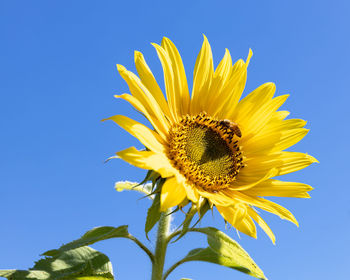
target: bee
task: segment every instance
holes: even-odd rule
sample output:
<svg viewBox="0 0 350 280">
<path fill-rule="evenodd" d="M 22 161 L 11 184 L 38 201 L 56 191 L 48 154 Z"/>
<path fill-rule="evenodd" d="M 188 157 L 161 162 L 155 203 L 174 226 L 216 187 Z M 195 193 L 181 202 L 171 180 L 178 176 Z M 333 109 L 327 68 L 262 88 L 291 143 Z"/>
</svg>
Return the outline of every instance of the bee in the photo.
<svg viewBox="0 0 350 280">
<path fill-rule="evenodd" d="M 223 119 L 225 120 L 220 120 L 219 123 L 224 126 L 232 130 L 234 133 L 235 134 L 240 138 L 242 135 L 241 131 L 237 124 L 227 119 Z"/>
</svg>

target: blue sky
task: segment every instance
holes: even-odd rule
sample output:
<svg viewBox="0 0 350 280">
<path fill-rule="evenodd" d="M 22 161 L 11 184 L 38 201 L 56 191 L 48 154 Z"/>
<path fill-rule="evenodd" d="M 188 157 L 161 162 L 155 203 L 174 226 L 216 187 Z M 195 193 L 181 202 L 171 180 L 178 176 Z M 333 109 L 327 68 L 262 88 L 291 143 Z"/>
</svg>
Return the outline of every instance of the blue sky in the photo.
<svg viewBox="0 0 350 280">
<path fill-rule="evenodd" d="M 348 84 L 350 56 L 349 18 L 350 6 L 349 1 L 264 1 L 258 0 L 228 1 L 11 1 L 0 2 L 0 115 L 1 142 L 0 171 L 0 212 L 1 220 L 0 243 L 0 268 L 29 268 L 41 253 L 78 237 L 90 228 L 101 225 L 130 225 L 130 232 L 146 242 L 143 230 L 146 212 L 151 202 L 132 192 L 117 193 L 113 188 L 114 182 L 120 180 L 141 180 L 145 172 L 116 159 L 104 165 L 104 160 L 115 152 L 133 145 L 141 148 L 138 142 L 111 122 L 101 123 L 101 119 L 117 114 L 124 114 L 141 120 L 134 110 L 124 102 L 113 98 L 114 94 L 128 92 L 127 86 L 117 73 L 115 64 L 122 64 L 134 71 L 133 50 L 142 51 L 156 76 L 162 81 L 161 67 L 150 42 L 160 43 L 163 36 L 170 37 L 180 50 L 190 81 L 196 57 L 202 43 L 202 33 L 206 34 L 212 47 L 215 64 L 223 57 L 225 48 L 229 49 L 234 59 L 246 57 L 249 47 L 255 52 L 249 67 L 246 93 L 265 82 L 276 82 L 278 95 L 287 93 L 292 94 L 283 107 L 291 112 L 291 117 L 308 119 L 309 134 L 291 150 L 310 153 L 319 159 L 321 163 L 285 177 L 285 179 L 305 182 L 314 186 L 310 199 L 272 199 L 290 209 L 300 222 L 299 228 L 268 213 L 262 214 L 278 237 L 275 247 L 260 229 L 256 240 L 242 234 L 240 240 L 233 229 L 227 230 L 228 234 L 239 241 L 263 270 L 269 279 L 299 280 L 320 279 L 348 279 L 347 267 L 350 262 L 350 190 L 348 182 L 349 96 Z M 149 279 L 151 267 L 146 256 L 130 241 L 117 239 L 103 242 L 93 247 L 108 255 L 113 263 L 116 279 Z M 203 263 L 188 263 L 176 269 L 169 279 L 177 280 L 183 277 L 202 280 L 217 279 L 254 279 L 241 273 L 215 265 Z M 205 238 L 197 235 L 189 235 L 169 250 L 168 265 L 183 256 L 191 249 L 205 246 Z M 223 220 L 215 213 L 206 217 L 201 226 L 212 225 L 224 230 Z"/>
</svg>

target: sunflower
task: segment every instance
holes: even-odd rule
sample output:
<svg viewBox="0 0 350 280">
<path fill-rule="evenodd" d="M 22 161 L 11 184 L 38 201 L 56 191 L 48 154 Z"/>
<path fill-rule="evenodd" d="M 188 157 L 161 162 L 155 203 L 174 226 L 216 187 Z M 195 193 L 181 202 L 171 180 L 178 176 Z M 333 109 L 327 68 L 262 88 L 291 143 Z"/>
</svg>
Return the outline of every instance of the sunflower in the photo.
<svg viewBox="0 0 350 280">
<path fill-rule="evenodd" d="M 137 167 L 157 172 L 165 181 L 161 189 L 161 211 L 179 205 L 187 199 L 195 203 L 206 199 L 211 206 L 215 206 L 224 219 L 241 232 L 256 238 L 256 222 L 275 243 L 275 236 L 269 227 L 255 209 L 260 208 L 299 225 L 290 211 L 275 203 L 264 198 L 265 196 L 309 198 L 308 191 L 312 190 L 311 186 L 301 183 L 280 181 L 272 178 L 302 169 L 317 161 L 314 157 L 303 153 L 283 151 L 302 139 L 309 130 L 304 128 L 306 121 L 299 119 L 285 119 L 290 112 L 278 110 L 289 95 L 274 97 L 276 86 L 272 83 L 263 84 L 241 100 L 246 81 L 247 69 L 252 53 L 250 49 L 246 61 L 240 60 L 233 64 L 228 49 L 215 71 L 210 44 L 204 35 L 203 45 L 195 63 L 192 92 L 190 95 L 184 67 L 178 50 L 168 38 L 163 38 L 161 45 L 153 44 L 163 67 L 166 99 L 141 53 L 135 50 L 135 64 L 139 77 L 122 66 L 117 64 L 118 71 L 129 87 L 131 93 L 114 96 L 127 101 L 147 118 L 153 129 L 122 115 L 111 116 L 108 120 L 112 120 L 139 140 L 147 149 L 142 151 L 132 147 L 116 153 L 118 157 Z"/>
</svg>

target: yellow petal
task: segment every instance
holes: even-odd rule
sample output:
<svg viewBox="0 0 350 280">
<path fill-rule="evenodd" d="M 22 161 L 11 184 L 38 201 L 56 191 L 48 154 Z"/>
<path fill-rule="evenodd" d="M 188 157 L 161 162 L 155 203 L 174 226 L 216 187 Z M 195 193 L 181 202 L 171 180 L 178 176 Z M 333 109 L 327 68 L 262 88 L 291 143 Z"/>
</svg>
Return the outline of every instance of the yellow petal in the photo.
<svg viewBox="0 0 350 280">
<path fill-rule="evenodd" d="M 235 228 L 240 231 L 256 239 L 257 238 L 257 234 L 256 227 L 253 220 L 249 217 L 251 216 L 246 215 L 245 218 L 240 221 L 241 222 L 236 223 Z"/>
<path fill-rule="evenodd" d="M 294 152 L 282 152 L 279 157 L 279 158 L 282 162 L 280 166 L 278 166 L 279 171 L 278 175 L 282 175 L 291 173 L 302 169 L 308 166 L 313 163 L 318 163 L 318 160 L 310 155 L 302 153 Z"/>
<path fill-rule="evenodd" d="M 169 208 L 173 207 L 180 204 L 186 197 L 186 193 L 184 188 L 183 185 L 178 183 L 176 179 L 176 177 L 171 177 L 166 180 L 162 187 L 160 201 L 161 199 L 161 206 L 160 208 L 162 212 Z"/>
<path fill-rule="evenodd" d="M 223 58 L 216 69 L 214 73 L 213 80 L 211 87 L 214 93 L 215 92 L 219 92 L 219 88 L 223 86 L 225 83 L 230 77 L 231 72 L 232 68 L 232 61 L 230 53 L 228 49 L 225 49 L 225 54 Z"/>
<path fill-rule="evenodd" d="M 258 197 L 246 195 L 240 192 L 236 191 L 230 191 L 230 195 L 235 199 L 241 202 L 254 206 L 261 208 L 263 210 L 270 212 L 279 216 L 280 218 L 288 220 L 294 223 L 298 226 L 298 222 L 297 221 L 291 212 L 283 207 L 271 201 Z"/>
<path fill-rule="evenodd" d="M 242 135 L 246 135 L 249 131 L 247 132 L 245 127 L 247 126 L 247 121 L 256 112 L 262 107 L 266 105 L 272 98 L 274 94 L 276 88 L 273 83 L 267 83 L 262 85 L 256 89 L 239 102 L 235 110 L 230 118 L 233 121 L 239 124 L 242 131 Z"/>
<path fill-rule="evenodd" d="M 184 184 L 184 186 L 188 199 L 195 203 L 197 203 L 200 197 L 198 191 L 193 187 L 187 184 Z"/>
<path fill-rule="evenodd" d="M 312 190 L 313 188 L 306 184 L 294 182 L 288 182 L 271 179 L 269 179 L 257 185 L 250 189 L 243 191 L 244 194 L 251 196 L 269 196 L 284 197 L 288 197 L 309 198 L 310 196 L 307 192 Z"/>
<path fill-rule="evenodd" d="M 147 127 L 140 123 L 125 116 L 121 115 L 116 115 L 101 121 L 112 120 L 115 122 L 121 127 L 135 137 L 144 145 L 151 150 L 158 153 L 163 153 L 164 149 L 163 145 L 161 143 L 162 140 L 157 133 L 151 130 Z"/>
<path fill-rule="evenodd" d="M 159 106 L 159 105 L 152 95 L 142 83 L 136 75 L 131 72 L 126 70 L 126 68 L 121 65 L 117 65 L 118 70 L 120 74 L 127 83 L 132 94 L 145 108 L 153 120 L 153 122 L 157 124 L 158 131 L 162 134 L 163 138 L 167 133 L 169 124 L 164 115 L 164 113 Z"/>
<path fill-rule="evenodd" d="M 198 193 L 203 197 L 207 198 L 209 201 L 217 206 L 219 205 L 222 206 L 228 206 L 233 204 L 234 202 L 234 200 L 230 197 L 228 196 L 224 193 L 220 191 L 215 193 L 211 192 L 202 191 L 198 189 Z"/>
<path fill-rule="evenodd" d="M 232 61 L 231 56 L 228 50 L 226 48 L 225 54 L 215 71 L 213 77 L 208 94 L 204 97 L 202 97 L 207 99 L 203 103 L 206 109 L 204 110 L 210 115 L 215 115 L 218 106 L 222 107 L 223 98 L 226 98 L 226 96 L 223 96 L 223 90 L 231 76 L 232 66 Z"/>
<path fill-rule="evenodd" d="M 278 132 L 278 131 L 287 130 L 298 128 L 303 128 L 306 124 L 307 122 L 301 119 L 290 119 L 286 120 L 272 120 L 266 124 L 266 125 L 256 136 L 260 136 Z"/>
<path fill-rule="evenodd" d="M 201 50 L 197 58 L 195 67 L 194 71 L 193 86 L 192 96 L 190 108 L 192 114 L 195 115 L 206 109 L 204 106 L 205 104 L 203 103 L 206 96 L 208 95 L 214 71 L 213 61 L 211 48 L 207 39 L 203 34 L 204 38 Z"/>
<path fill-rule="evenodd" d="M 158 103 L 164 113 L 168 117 L 170 117 L 170 113 L 168 105 L 162 92 L 156 80 L 153 75 L 144 58 L 142 53 L 137 51 L 135 51 L 134 57 L 135 61 L 135 65 L 138 73 L 142 82 L 149 91 L 154 97 Z"/>
<path fill-rule="evenodd" d="M 116 153 L 118 157 L 131 164 L 137 167 L 144 169 L 150 170 L 154 170 L 159 173 L 161 177 L 165 178 L 173 176 L 176 172 L 169 162 L 166 157 L 161 154 L 158 154 L 151 151 L 139 151 L 134 147 L 130 147 L 130 148 L 120 151 Z"/>
<path fill-rule="evenodd" d="M 247 210 L 248 210 L 248 215 L 252 217 L 259 225 L 265 232 L 269 237 L 273 243 L 274 245 L 276 240 L 275 236 L 270 228 L 267 224 L 260 216 L 255 210 L 249 207 Z"/>
<path fill-rule="evenodd" d="M 260 177 L 257 177 L 255 173 L 254 175 L 254 170 L 251 170 L 251 172 L 252 176 L 246 176 L 246 178 L 242 178 L 242 174 L 238 173 L 237 179 L 230 187 L 230 189 L 238 191 L 239 190 L 245 190 L 249 189 L 262 182 L 268 179 L 277 175 L 278 171 L 276 168 L 271 168 L 273 169 L 267 170 L 267 172 Z M 226 189 L 221 192 L 225 193 Z"/>
<path fill-rule="evenodd" d="M 246 207 L 242 204 L 235 204 L 235 205 L 228 207 L 224 207 L 216 206 L 219 212 L 224 218 L 227 221 L 233 226 L 240 231 L 250 236 L 255 238 L 257 237 L 255 224 L 254 223 L 251 218 L 247 215 L 247 211 Z"/>
<path fill-rule="evenodd" d="M 283 120 L 291 113 L 287 111 L 278 111 L 276 112 L 275 112 L 272 118 L 272 120 L 276 121 L 279 120 Z"/>
<path fill-rule="evenodd" d="M 278 170 L 276 176 L 282 175 L 294 172 L 302 169 L 308 166 L 313 163 L 318 162 L 315 158 L 307 154 L 295 152 L 279 152 L 277 153 L 259 156 L 248 158 L 245 161 L 245 167 L 240 172 L 238 176 L 244 178 L 252 176 L 257 177 L 261 177 L 265 175 L 270 169 L 275 168 Z"/>
<path fill-rule="evenodd" d="M 227 207 L 223 206 L 216 206 L 221 215 L 223 216 L 225 220 L 229 222 L 231 225 L 235 226 L 236 223 L 240 221 L 246 216 L 247 212 L 247 208 L 244 204 L 237 202 L 236 203 L 232 205 Z"/>
<path fill-rule="evenodd" d="M 163 38 L 162 42 L 162 46 L 167 53 L 172 63 L 172 67 L 174 74 L 173 79 L 174 77 L 174 87 L 175 91 L 178 95 L 179 107 L 181 115 L 185 115 L 185 114 L 189 113 L 190 96 L 188 88 L 187 79 L 181 57 L 176 47 L 171 40 L 167 38 Z"/>
<path fill-rule="evenodd" d="M 233 116 L 236 111 L 236 108 L 244 90 L 247 78 L 247 68 L 252 55 L 253 54 L 251 49 L 249 49 L 248 56 L 245 63 L 243 60 L 238 60 L 232 68 L 230 80 L 226 84 L 224 89 L 223 89 L 221 105 L 220 105 L 214 115 L 220 119 L 232 119 L 233 121 Z"/>
<path fill-rule="evenodd" d="M 253 113 L 243 120 L 237 120 L 237 121 L 245 132 L 243 135 L 244 139 L 248 139 L 253 136 L 259 133 L 260 130 L 264 129 L 265 126 L 270 120 L 273 115 L 281 105 L 285 102 L 289 95 L 282 95 L 284 96 L 279 96 L 266 103 L 263 105 Z"/>
<path fill-rule="evenodd" d="M 123 94 L 121 95 L 115 95 L 114 97 L 123 99 L 124 100 L 128 102 L 137 110 L 144 114 L 145 116 L 150 122 L 155 129 L 157 131 L 158 131 L 164 140 L 167 138 L 163 127 L 162 127 L 158 121 L 158 119 L 153 116 L 152 117 L 143 105 L 138 99 L 131 95 L 127 94 Z"/>
<path fill-rule="evenodd" d="M 133 96 L 129 94 L 125 93 L 124 94 L 118 95 L 114 95 L 115 98 L 120 98 L 128 102 L 138 111 L 146 115 L 147 120 L 149 115 L 148 113 L 144 106 L 143 106 L 141 102 Z"/>
<path fill-rule="evenodd" d="M 253 137 L 246 143 L 242 143 L 244 153 L 247 157 L 261 154 L 272 153 L 278 152 L 288 148 L 298 142 L 307 134 L 309 130 L 304 128 L 298 128 L 294 129 L 284 130 L 277 132 L 265 135 Z"/>
<path fill-rule="evenodd" d="M 166 94 L 169 106 L 170 112 L 174 120 L 176 121 L 181 117 L 180 104 L 180 97 L 176 91 L 175 92 L 174 83 L 174 74 L 173 72 L 171 60 L 169 56 L 165 50 L 160 46 L 154 43 L 152 43 L 156 50 L 161 63 L 163 68 L 164 75 L 164 79 L 166 91 Z"/>
</svg>

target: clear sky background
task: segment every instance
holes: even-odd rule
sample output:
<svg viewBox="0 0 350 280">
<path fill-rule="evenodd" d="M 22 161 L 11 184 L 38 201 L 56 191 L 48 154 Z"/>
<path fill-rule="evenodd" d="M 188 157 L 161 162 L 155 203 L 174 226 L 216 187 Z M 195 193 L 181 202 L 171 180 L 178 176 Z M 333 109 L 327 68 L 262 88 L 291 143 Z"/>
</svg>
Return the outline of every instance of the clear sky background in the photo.
<svg viewBox="0 0 350 280">
<path fill-rule="evenodd" d="M 117 114 L 123 114 L 141 120 L 135 111 L 123 101 L 114 99 L 112 95 L 128 92 L 128 88 L 117 72 L 115 64 L 122 64 L 134 71 L 133 50 L 141 50 L 162 85 L 162 71 L 156 54 L 150 42 L 160 43 L 163 36 L 171 38 L 181 52 L 190 82 L 195 60 L 202 43 L 202 33 L 206 34 L 212 47 L 215 66 L 223 56 L 225 47 L 230 50 L 234 60 L 247 56 L 249 47 L 253 49 L 254 55 L 249 66 L 246 93 L 265 82 L 276 82 L 278 94 L 292 94 L 282 108 L 291 111 L 291 117 L 308 119 L 309 134 L 291 150 L 310 153 L 321 162 L 284 178 L 304 182 L 314 186 L 310 199 L 272 199 L 290 209 L 300 222 L 300 228 L 269 213 L 262 214 L 277 236 L 276 247 L 259 228 L 257 240 L 241 234 L 240 240 L 233 228 L 226 231 L 248 251 L 270 280 L 348 279 L 350 239 L 349 134 L 350 5 L 348 0 L 324 1 L 320 0 L 300 1 L 232 0 L 220 1 L 28 1 L 4 0 L 0 2 L 0 206 L 1 229 L 0 234 L 0 268 L 15 268 L 28 269 L 41 253 L 77 238 L 86 231 L 96 226 L 129 224 L 131 233 L 147 243 L 143 232 L 145 216 L 150 201 L 133 192 L 118 193 L 113 188 L 115 181 L 125 180 L 140 181 L 146 173 L 117 159 L 104 164 L 104 160 L 117 151 L 132 146 L 141 147 L 138 141 L 111 122 L 101 123 L 101 119 Z M 113 263 L 116 279 L 150 279 L 151 268 L 148 257 L 127 239 L 114 239 L 92 246 L 108 255 Z M 212 264 L 193 262 L 179 267 L 168 279 L 175 280 L 186 277 L 198 280 L 221 279 L 254 279 L 239 272 Z M 190 249 L 206 246 L 205 236 L 190 234 L 169 249 L 168 265 L 186 254 Z M 201 226 L 216 226 L 225 231 L 223 219 L 215 213 L 206 217 Z"/>
</svg>

